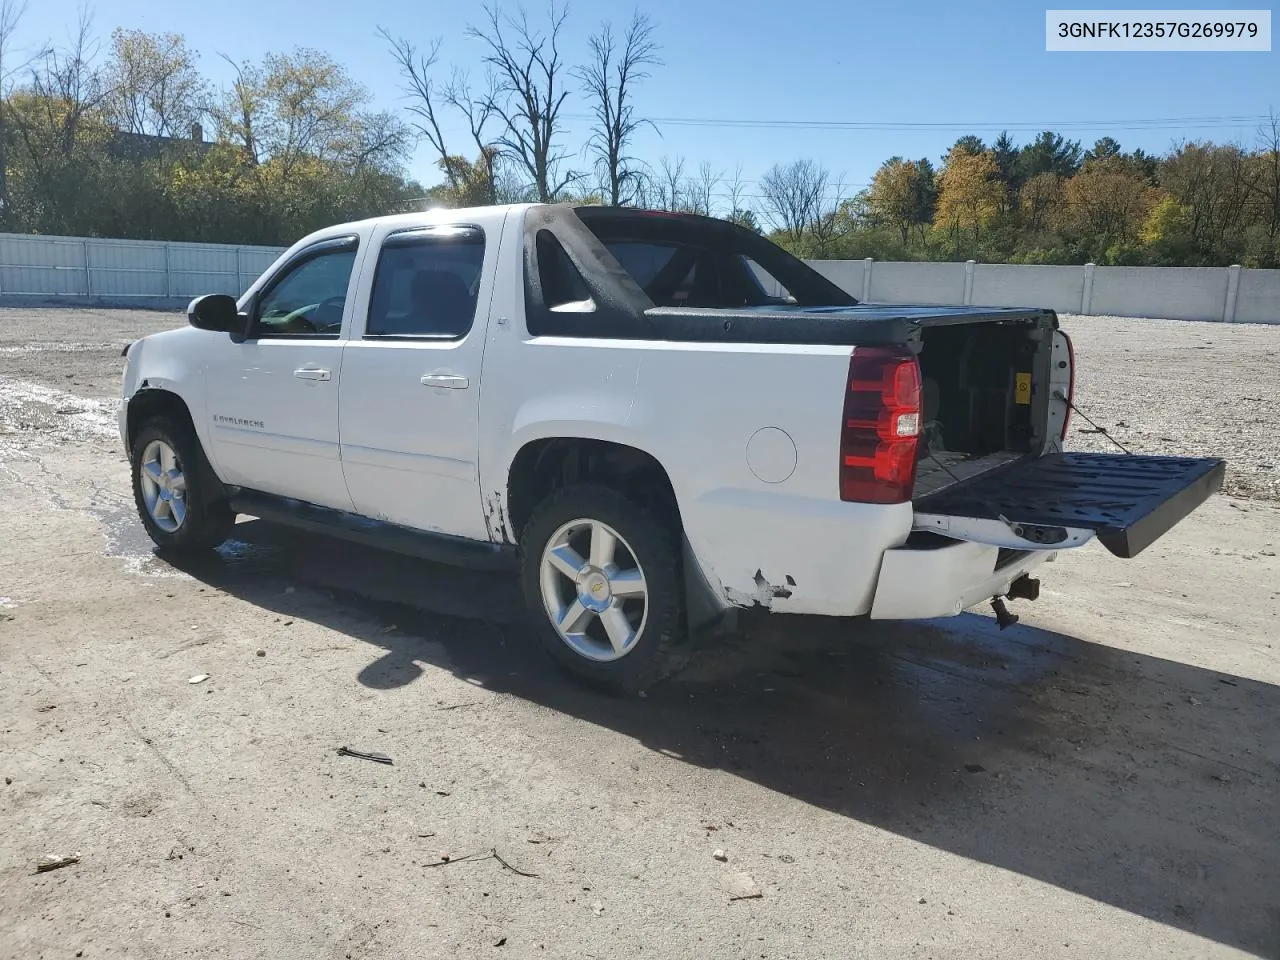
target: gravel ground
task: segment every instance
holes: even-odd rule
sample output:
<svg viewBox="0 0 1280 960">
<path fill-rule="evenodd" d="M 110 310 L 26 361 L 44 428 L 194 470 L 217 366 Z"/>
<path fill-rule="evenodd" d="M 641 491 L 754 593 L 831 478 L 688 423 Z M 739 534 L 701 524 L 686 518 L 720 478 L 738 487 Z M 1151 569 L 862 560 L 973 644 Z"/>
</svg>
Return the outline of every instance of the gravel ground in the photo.
<svg viewBox="0 0 1280 960">
<path fill-rule="evenodd" d="M 427 957 L 985 958 L 1280 957 L 1280 834 L 1276 829 L 1280 701 L 1280 505 L 1234 496 L 1216 497 L 1132 562 L 1087 546 L 1044 568 L 1041 600 L 1015 605 L 1023 622 L 1000 633 L 985 614 L 906 625 L 778 617 L 751 623 L 742 636 L 699 648 L 687 672 L 641 699 L 607 699 L 564 682 L 531 648 L 512 583 L 245 522 L 217 556 L 180 570 L 154 557 L 135 517 L 114 423 L 122 343 L 181 317 L 128 311 L 0 310 L 0 864 L 0 958 L 188 957 L 350 960 Z M 1232 490 L 1276 498 L 1269 471 L 1242 454 L 1274 449 L 1276 329 L 1066 317 L 1081 359 L 1080 406 L 1138 450 L 1232 456 Z M 392 767 L 337 755 L 340 745 L 391 755 Z M 48 873 L 35 868 L 50 853 L 80 860 Z M 1072 432 L 1076 447 L 1101 438 Z"/>
<path fill-rule="evenodd" d="M 1280 326 L 1242 325 L 1065 315 L 1060 320 L 1074 342 L 1077 359 L 1076 401 L 1080 410 L 1122 444 L 1137 453 L 1224 457 L 1230 462 L 1224 490 L 1240 496 L 1280 500 Z M 1072 422 L 1068 445 L 1073 449 L 1100 451 L 1115 450 L 1104 435 L 1087 433 L 1090 425 L 1077 415 Z"/>
</svg>

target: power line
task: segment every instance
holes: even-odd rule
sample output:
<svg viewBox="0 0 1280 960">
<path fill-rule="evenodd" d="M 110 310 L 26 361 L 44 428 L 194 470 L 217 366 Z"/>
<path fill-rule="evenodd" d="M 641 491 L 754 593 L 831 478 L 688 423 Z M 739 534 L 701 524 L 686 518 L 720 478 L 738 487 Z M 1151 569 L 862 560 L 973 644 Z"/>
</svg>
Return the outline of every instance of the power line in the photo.
<svg viewBox="0 0 1280 960">
<path fill-rule="evenodd" d="M 1253 127 L 1270 120 L 1268 115 L 1244 115 L 1238 116 L 1182 117 L 1117 120 L 1080 120 L 1024 122 L 936 122 L 740 119 L 704 117 L 648 117 L 656 124 L 721 128 L 856 131 L 926 132 L 1007 130 L 1011 132 L 1039 132 L 1045 130 L 1109 130 L 1124 131 L 1234 128 Z M 591 116 L 583 114 L 566 114 L 566 119 L 593 120 Z"/>
</svg>

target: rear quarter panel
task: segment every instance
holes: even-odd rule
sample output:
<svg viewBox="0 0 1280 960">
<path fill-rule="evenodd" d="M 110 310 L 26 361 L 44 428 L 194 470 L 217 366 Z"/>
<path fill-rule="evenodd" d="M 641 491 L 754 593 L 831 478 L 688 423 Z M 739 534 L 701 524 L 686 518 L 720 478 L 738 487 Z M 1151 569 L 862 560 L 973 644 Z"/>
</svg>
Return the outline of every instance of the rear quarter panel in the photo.
<svg viewBox="0 0 1280 960">
<path fill-rule="evenodd" d="M 519 218 L 512 218 L 503 244 L 502 279 L 495 293 L 481 391 L 480 476 L 493 539 L 510 537 L 506 495 L 510 467 L 518 451 L 529 442 L 552 437 L 579 437 L 625 444 L 650 454 L 666 469 L 676 494 L 686 536 L 704 576 L 727 604 L 765 606 L 781 611 L 848 615 L 868 611 L 883 549 L 902 543 L 911 529 L 911 504 L 888 506 L 842 503 L 838 493 L 839 429 L 851 347 L 680 343 L 530 336 L 525 326 L 518 236 Z"/>
</svg>

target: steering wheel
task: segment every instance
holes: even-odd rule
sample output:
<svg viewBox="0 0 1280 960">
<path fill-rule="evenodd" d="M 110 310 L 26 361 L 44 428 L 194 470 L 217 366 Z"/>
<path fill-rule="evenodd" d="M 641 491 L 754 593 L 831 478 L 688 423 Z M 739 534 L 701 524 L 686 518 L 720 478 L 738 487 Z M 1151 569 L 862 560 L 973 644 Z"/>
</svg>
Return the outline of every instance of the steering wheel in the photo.
<svg viewBox="0 0 1280 960">
<path fill-rule="evenodd" d="M 280 318 L 279 325 L 282 330 L 293 332 L 318 332 L 314 323 L 308 318 L 307 314 L 318 309 L 320 304 L 310 304 L 299 307 Z"/>
<path fill-rule="evenodd" d="M 325 332 L 339 330 L 341 326 L 342 315 L 346 300 L 345 294 L 324 299 L 318 306 L 314 314 L 315 320 L 309 322 L 314 330 Z"/>
</svg>

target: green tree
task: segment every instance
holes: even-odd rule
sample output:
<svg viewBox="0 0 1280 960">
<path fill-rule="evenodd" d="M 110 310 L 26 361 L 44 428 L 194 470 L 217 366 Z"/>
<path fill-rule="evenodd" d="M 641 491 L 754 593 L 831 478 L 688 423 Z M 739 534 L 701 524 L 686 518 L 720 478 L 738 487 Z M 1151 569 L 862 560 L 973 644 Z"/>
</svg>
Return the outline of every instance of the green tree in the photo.
<svg viewBox="0 0 1280 960">
<path fill-rule="evenodd" d="M 1026 180 L 1041 173 L 1052 172 L 1061 177 L 1071 177 L 1080 169 L 1082 158 L 1080 142 L 1066 140 L 1063 136 L 1052 131 L 1042 131 L 1033 142 L 1022 149 L 1019 159 L 1020 173 Z"/>
</svg>

